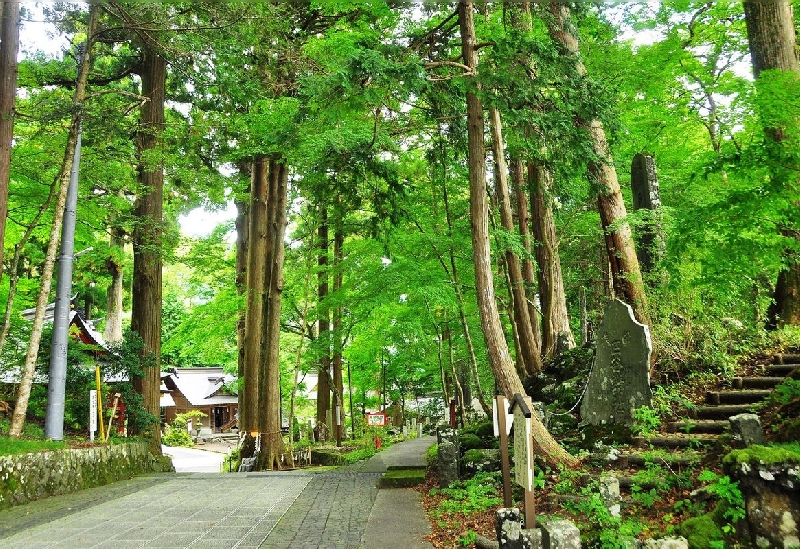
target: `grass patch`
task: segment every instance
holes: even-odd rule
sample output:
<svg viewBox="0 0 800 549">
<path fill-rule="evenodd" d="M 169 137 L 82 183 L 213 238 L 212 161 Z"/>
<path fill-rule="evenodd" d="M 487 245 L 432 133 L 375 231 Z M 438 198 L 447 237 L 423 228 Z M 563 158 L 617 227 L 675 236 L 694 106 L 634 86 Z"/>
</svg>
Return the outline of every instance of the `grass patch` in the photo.
<svg viewBox="0 0 800 549">
<path fill-rule="evenodd" d="M 62 441 L 40 440 L 0 436 L 0 455 L 22 454 L 36 452 L 58 450 L 67 448 L 67 444 Z"/>
</svg>

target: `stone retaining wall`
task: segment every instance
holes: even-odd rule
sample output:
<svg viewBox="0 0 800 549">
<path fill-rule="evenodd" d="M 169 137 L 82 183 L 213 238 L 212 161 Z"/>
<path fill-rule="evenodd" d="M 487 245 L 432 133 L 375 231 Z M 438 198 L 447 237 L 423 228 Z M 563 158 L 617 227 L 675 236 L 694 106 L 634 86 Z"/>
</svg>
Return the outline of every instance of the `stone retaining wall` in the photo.
<svg viewBox="0 0 800 549">
<path fill-rule="evenodd" d="M 140 442 L 117 445 L 101 446 L 84 449 L 72 449 L 13 455 L 0 456 L 0 509 L 6 509 L 16 505 L 51 496 L 73 492 L 83 489 L 110 483 L 144 473 L 153 472 L 160 469 L 160 461 L 149 454 L 147 442 Z"/>
</svg>

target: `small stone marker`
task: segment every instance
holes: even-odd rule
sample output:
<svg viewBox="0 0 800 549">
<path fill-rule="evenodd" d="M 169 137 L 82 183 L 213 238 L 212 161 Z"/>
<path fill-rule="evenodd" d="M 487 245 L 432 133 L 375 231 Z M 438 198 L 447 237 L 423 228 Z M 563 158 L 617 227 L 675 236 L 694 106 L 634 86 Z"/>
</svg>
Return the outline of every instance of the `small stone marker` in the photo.
<svg viewBox="0 0 800 549">
<path fill-rule="evenodd" d="M 632 426 L 634 418 L 634 410 L 642 406 L 650 406 L 652 396 L 649 381 L 650 358 L 652 350 L 649 327 L 636 321 L 630 306 L 616 299 L 609 302 L 605 309 L 604 314 L 597 338 L 597 348 L 594 365 L 590 374 L 587 389 L 580 409 L 582 419 L 592 425 L 617 424 Z"/>
<path fill-rule="evenodd" d="M 767 443 L 758 415 L 750 413 L 742 413 L 729 418 L 729 421 L 734 440 L 740 441 L 744 447 L 755 445 L 763 445 Z"/>
<path fill-rule="evenodd" d="M 580 549 L 581 545 L 579 529 L 573 523 L 567 520 L 552 520 L 544 523 L 542 527 L 542 543 L 543 547 L 551 549 Z"/>
</svg>

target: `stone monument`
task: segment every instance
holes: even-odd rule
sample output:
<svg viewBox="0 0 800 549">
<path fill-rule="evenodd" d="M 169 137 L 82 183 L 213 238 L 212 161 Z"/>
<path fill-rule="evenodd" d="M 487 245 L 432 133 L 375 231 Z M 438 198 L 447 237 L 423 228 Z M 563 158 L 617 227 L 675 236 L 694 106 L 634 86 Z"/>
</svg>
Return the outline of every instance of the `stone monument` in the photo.
<svg viewBox="0 0 800 549">
<path fill-rule="evenodd" d="M 634 410 L 651 403 L 651 390 L 649 384 L 650 357 L 652 350 L 649 327 L 636 321 L 630 306 L 616 299 L 609 302 L 605 309 L 603 319 L 597 335 L 597 347 L 594 365 L 590 374 L 586 391 L 580 410 L 582 421 L 595 426 L 611 424 L 632 426 L 634 417 Z"/>
</svg>

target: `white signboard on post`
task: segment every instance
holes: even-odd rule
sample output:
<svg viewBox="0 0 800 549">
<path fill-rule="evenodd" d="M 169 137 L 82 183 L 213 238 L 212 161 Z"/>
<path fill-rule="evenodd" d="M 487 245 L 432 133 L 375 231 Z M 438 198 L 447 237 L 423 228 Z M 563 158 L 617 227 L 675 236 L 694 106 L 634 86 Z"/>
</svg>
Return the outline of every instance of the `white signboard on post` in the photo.
<svg viewBox="0 0 800 549">
<path fill-rule="evenodd" d="M 90 441 L 94 441 L 94 435 L 97 429 L 97 420 L 98 416 L 97 405 L 97 390 L 90 390 L 89 401 L 89 429 Z"/>
<path fill-rule="evenodd" d="M 532 403 L 529 397 L 516 394 L 512 407 L 513 412 L 515 482 L 526 490 L 532 491 L 534 478 L 533 471 L 533 454 L 531 446 L 531 417 Z"/>
</svg>

